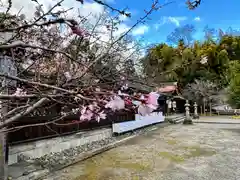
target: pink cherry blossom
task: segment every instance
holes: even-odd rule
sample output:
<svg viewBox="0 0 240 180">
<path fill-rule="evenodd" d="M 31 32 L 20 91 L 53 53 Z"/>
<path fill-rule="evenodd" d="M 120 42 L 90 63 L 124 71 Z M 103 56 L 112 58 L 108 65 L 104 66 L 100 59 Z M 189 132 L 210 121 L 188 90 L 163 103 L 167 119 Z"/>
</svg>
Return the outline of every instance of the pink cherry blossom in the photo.
<svg viewBox="0 0 240 180">
<path fill-rule="evenodd" d="M 64 74 L 68 82 L 69 81 L 73 78 L 72 77 L 71 74 L 69 73 L 71 72 L 65 72 Z"/>
<path fill-rule="evenodd" d="M 158 100 L 157 102 L 159 95 L 159 94 L 152 92 L 148 95 L 147 102 L 147 104 L 150 104 L 154 106 L 158 106 Z"/>
<path fill-rule="evenodd" d="M 85 114 L 85 113 L 87 109 L 86 105 L 85 107 L 84 105 L 81 111 L 80 110 L 81 114 Z"/>
<path fill-rule="evenodd" d="M 143 105 L 143 104 L 139 106 L 138 109 L 138 114 L 142 115 L 140 116 L 145 116 L 149 114 L 154 110 L 152 109 L 146 105 Z"/>
<path fill-rule="evenodd" d="M 105 108 L 109 108 L 113 110 L 113 111 L 120 110 L 125 108 L 125 104 L 124 100 L 123 100 L 118 96 L 114 96 L 114 98 L 109 102 L 105 105 Z"/>
<path fill-rule="evenodd" d="M 89 110 L 93 111 L 95 107 L 95 105 L 93 104 L 91 104 L 88 106 Z"/>
<path fill-rule="evenodd" d="M 80 36 L 83 36 L 84 35 L 83 31 L 79 28 L 75 26 L 70 26 L 70 27 L 72 31 L 72 33 L 76 34 Z"/>
<path fill-rule="evenodd" d="M 20 96 L 28 94 L 24 91 L 22 90 L 24 89 L 19 88 L 18 87 L 13 95 Z"/>
<path fill-rule="evenodd" d="M 86 110 L 84 114 L 81 114 L 80 119 L 81 120 L 86 120 L 90 121 L 92 119 L 93 115 L 92 111 L 88 110 Z"/>
<path fill-rule="evenodd" d="M 107 116 L 106 113 L 104 113 L 103 111 L 99 113 L 96 117 L 96 121 L 99 122 L 100 122 L 101 119 L 106 119 Z"/>
<path fill-rule="evenodd" d="M 106 119 L 106 115 L 107 117 L 106 112 L 105 114 L 103 110 L 102 112 L 99 113 L 100 118 L 102 119 Z"/>
<path fill-rule="evenodd" d="M 83 36 L 84 37 L 89 35 L 87 32 L 82 29 L 78 28 L 80 27 L 74 26 L 70 26 L 70 27 L 72 31 L 72 33 L 77 34 L 75 35 Z"/>
</svg>

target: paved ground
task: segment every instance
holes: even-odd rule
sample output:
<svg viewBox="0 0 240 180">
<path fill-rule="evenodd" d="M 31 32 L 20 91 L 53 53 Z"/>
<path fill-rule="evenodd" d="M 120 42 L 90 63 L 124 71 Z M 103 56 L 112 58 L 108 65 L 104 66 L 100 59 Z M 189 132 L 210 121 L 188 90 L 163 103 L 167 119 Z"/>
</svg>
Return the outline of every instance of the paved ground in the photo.
<svg viewBox="0 0 240 180">
<path fill-rule="evenodd" d="M 200 117 L 200 119 L 193 120 L 196 122 L 200 122 L 213 123 L 224 123 L 222 124 L 227 123 L 240 124 L 240 119 L 232 118 L 235 116 L 220 116 L 214 115 L 216 116 L 204 116 Z"/>
<path fill-rule="evenodd" d="M 179 124 L 159 129 L 140 136 L 116 148 L 75 165 L 55 173 L 51 179 L 62 180 L 240 180 L 240 125 L 236 124 L 204 124 L 184 125 Z"/>
</svg>

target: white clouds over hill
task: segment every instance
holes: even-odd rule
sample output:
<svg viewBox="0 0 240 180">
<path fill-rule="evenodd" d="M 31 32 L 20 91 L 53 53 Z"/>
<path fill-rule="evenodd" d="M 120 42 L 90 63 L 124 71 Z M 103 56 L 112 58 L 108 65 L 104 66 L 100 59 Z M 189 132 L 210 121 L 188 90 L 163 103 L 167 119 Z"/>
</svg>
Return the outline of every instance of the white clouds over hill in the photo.
<svg viewBox="0 0 240 180">
<path fill-rule="evenodd" d="M 180 26 L 181 22 L 186 21 L 188 18 L 185 16 L 163 16 L 159 22 L 155 24 L 155 29 L 158 30 L 160 26 L 162 26 L 166 24 L 173 24 L 178 27 Z"/>
<path fill-rule="evenodd" d="M 149 27 L 146 25 L 142 25 L 133 30 L 132 34 L 135 36 L 140 35 L 142 35 L 149 31 Z"/>
<path fill-rule="evenodd" d="M 195 16 L 194 21 L 201 21 L 201 18 L 200 17 L 196 17 Z"/>
</svg>

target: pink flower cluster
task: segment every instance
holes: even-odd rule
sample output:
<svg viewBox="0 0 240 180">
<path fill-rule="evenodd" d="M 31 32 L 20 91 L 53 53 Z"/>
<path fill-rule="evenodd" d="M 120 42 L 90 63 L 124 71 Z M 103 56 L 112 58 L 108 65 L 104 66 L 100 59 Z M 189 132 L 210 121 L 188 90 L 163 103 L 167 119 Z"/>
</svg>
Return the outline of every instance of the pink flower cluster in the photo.
<svg viewBox="0 0 240 180">
<path fill-rule="evenodd" d="M 23 96 L 27 94 L 26 91 L 22 90 L 24 89 L 19 88 L 18 87 L 13 95 L 19 96 Z"/>
<path fill-rule="evenodd" d="M 124 109 L 125 107 L 125 103 L 123 99 L 118 96 L 114 96 L 105 106 L 105 108 L 109 108 L 114 111 Z"/>
<path fill-rule="evenodd" d="M 108 101 L 104 107 L 102 107 L 96 103 L 98 102 L 93 102 L 92 104 L 85 106 L 83 106 L 80 112 L 81 113 L 80 117 L 80 121 L 86 121 L 95 120 L 98 122 L 102 119 L 106 119 L 106 115 L 107 116 L 104 110 L 105 109 L 110 109 L 113 111 L 115 111 L 120 110 L 125 108 L 125 103 L 123 99 L 118 96 L 115 95 L 109 102 Z"/>
<path fill-rule="evenodd" d="M 79 36 L 85 37 L 89 35 L 89 33 L 88 33 L 84 30 L 76 26 L 70 26 L 71 29 L 73 34 L 75 34 Z"/>
<path fill-rule="evenodd" d="M 98 106 L 96 102 L 93 102 L 95 103 L 85 106 L 83 106 L 80 112 L 81 112 L 80 119 L 80 121 L 83 121 L 88 120 L 89 121 L 93 119 L 97 121 L 98 122 L 100 122 L 101 119 L 106 119 L 106 115 L 102 109 Z"/>
</svg>

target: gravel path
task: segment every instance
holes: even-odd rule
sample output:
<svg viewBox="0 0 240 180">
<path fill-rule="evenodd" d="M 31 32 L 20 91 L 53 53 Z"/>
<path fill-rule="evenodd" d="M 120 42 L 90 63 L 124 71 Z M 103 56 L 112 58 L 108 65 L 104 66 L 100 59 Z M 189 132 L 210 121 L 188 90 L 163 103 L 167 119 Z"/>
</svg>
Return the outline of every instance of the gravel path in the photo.
<svg viewBox="0 0 240 180">
<path fill-rule="evenodd" d="M 166 123 L 160 123 L 162 124 L 158 124 L 150 126 L 127 133 L 102 140 L 89 143 L 79 146 L 73 148 L 67 149 L 61 152 L 47 154 L 39 158 L 34 159 L 34 164 L 43 168 L 49 169 L 54 172 L 54 169 L 58 169 L 74 161 L 75 161 L 76 156 L 77 157 L 83 153 L 88 152 L 92 150 L 97 149 L 102 147 L 120 140 L 133 135 L 137 135 L 149 132 L 153 129 L 156 129 L 164 126 L 168 126 L 170 124 Z M 22 157 L 23 160 L 27 159 L 26 157 Z"/>
<path fill-rule="evenodd" d="M 240 124 L 240 119 L 236 119 L 232 118 L 234 116 L 219 116 L 221 117 L 217 116 L 205 116 L 200 117 L 200 119 L 192 120 L 195 122 L 204 123 L 202 122 L 209 123 L 215 123 L 232 124 L 230 123 L 236 124 Z"/>
<path fill-rule="evenodd" d="M 63 170 L 55 173 L 52 177 L 48 177 L 49 180 L 206 180 L 240 180 L 240 125 L 214 124 L 197 124 L 186 126 L 179 124 L 155 130 L 139 136 L 116 148 L 79 163 Z"/>
</svg>

